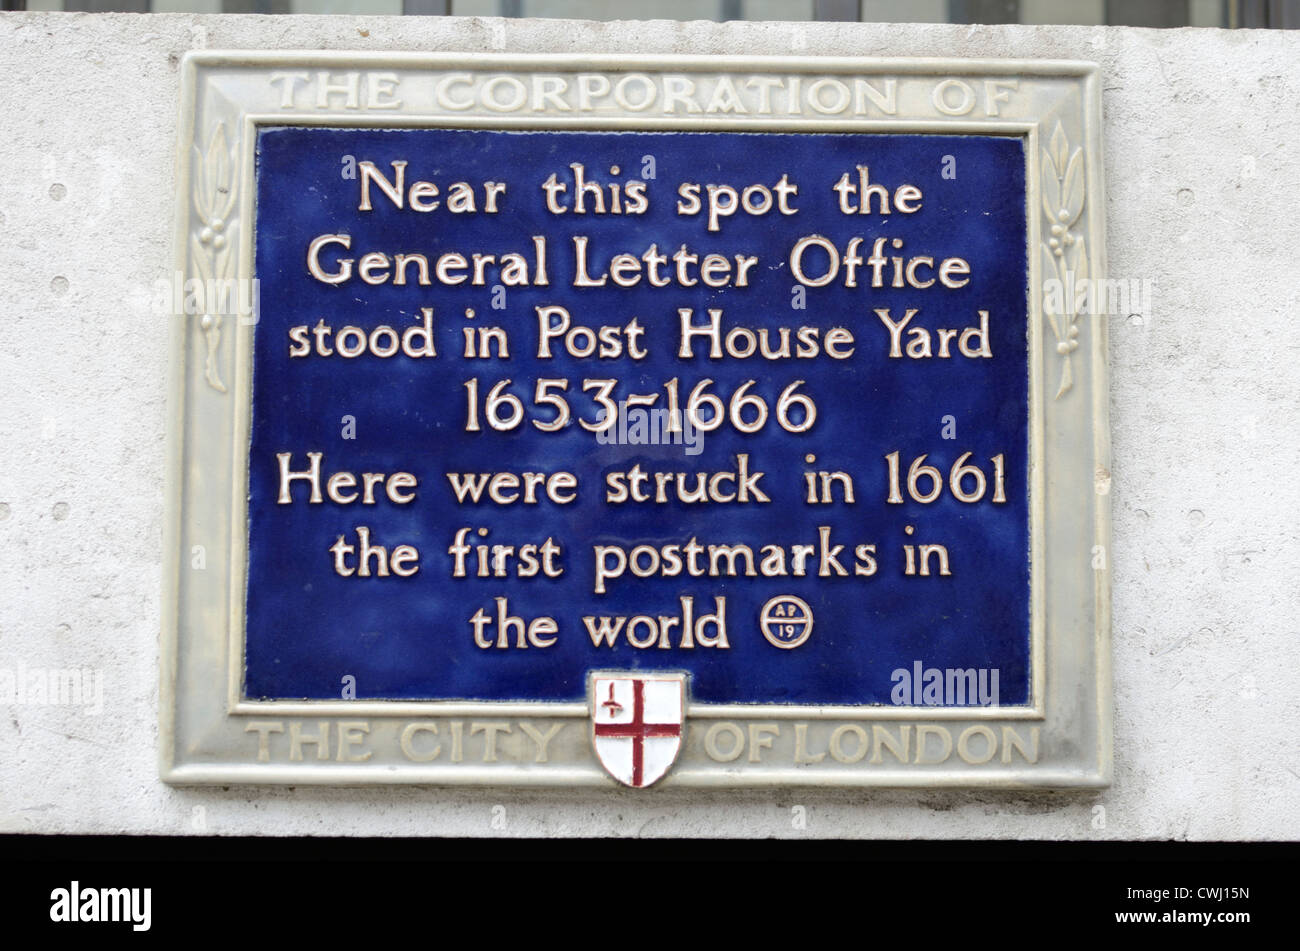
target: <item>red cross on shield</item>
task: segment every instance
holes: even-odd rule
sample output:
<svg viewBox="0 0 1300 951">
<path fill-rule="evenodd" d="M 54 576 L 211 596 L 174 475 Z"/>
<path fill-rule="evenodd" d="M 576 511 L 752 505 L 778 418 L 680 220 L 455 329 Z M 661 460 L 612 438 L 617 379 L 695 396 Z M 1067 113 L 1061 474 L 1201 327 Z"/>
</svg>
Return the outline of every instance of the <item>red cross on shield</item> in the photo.
<svg viewBox="0 0 1300 951">
<path fill-rule="evenodd" d="M 634 788 L 648 787 L 663 777 L 673 765 L 681 748 L 685 710 L 685 673 L 602 672 L 590 675 L 589 686 L 594 750 L 603 767 L 619 782 Z"/>
</svg>

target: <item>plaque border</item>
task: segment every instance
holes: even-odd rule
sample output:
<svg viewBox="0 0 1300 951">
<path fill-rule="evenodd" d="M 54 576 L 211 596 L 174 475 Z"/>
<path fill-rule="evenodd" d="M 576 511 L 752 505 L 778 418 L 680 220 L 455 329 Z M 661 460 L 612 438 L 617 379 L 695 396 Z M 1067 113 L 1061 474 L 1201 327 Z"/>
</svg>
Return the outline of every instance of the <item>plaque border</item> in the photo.
<svg viewBox="0 0 1300 951">
<path fill-rule="evenodd" d="M 245 278 L 253 274 L 256 133 L 259 125 L 651 131 L 890 132 L 1021 136 L 1025 140 L 1027 216 L 1031 595 L 1031 705 L 993 708 L 688 703 L 687 721 L 787 721 L 918 724 L 950 726 L 1014 723 L 1033 730 L 1036 759 L 1040 731 L 1076 748 L 1046 769 L 1039 765 L 829 770 L 753 766 L 743 770 L 705 758 L 673 771 L 655 787 L 780 785 L 1065 787 L 1107 785 L 1110 769 L 1109 570 L 1089 567 L 1096 545 L 1109 552 L 1109 448 L 1105 321 L 1085 323 L 1077 378 L 1052 398 L 1047 378 L 1053 370 L 1042 308 L 1044 236 L 1040 207 L 1048 144 L 1063 135 L 1084 161 L 1082 228 L 1093 278 L 1105 274 L 1098 71 L 1091 63 L 1044 61 L 750 57 L 203 51 L 185 55 L 177 158 L 176 273 L 191 278 L 225 269 Z M 250 321 L 197 313 L 172 321 L 160 735 L 160 776 L 170 783 L 388 783 L 606 786 L 612 782 L 590 761 L 537 768 L 405 763 L 398 767 L 256 762 L 247 734 L 253 717 L 342 720 L 450 717 L 573 719 L 585 729 L 589 718 L 586 702 L 438 701 L 253 701 L 242 698 L 252 334 Z M 1022 116 L 850 118 L 598 115 L 403 114 L 340 108 L 276 110 L 269 79 L 273 71 L 303 67 L 331 70 L 409 70 L 408 75 L 477 71 L 510 76 L 550 73 L 838 76 L 882 80 L 892 77 L 997 77 L 1034 104 Z M 1091 587 L 1091 624 L 1082 625 L 1049 615 L 1049 566 L 1079 561 L 1080 551 L 1052 560 L 1048 520 L 1057 482 L 1073 480 L 1089 487 L 1088 523 L 1069 525 L 1075 535 L 1086 534 L 1089 575 L 1055 580 L 1066 589 Z M 225 258 L 196 243 L 205 214 L 221 193 L 210 180 L 226 159 L 238 213 L 222 222 L 230 237 Z M 187 539 L 222 537 L 224 576 L 194 593 L 186 583 Z M 1091 431 L 1087 451 L 1048 449 L 1047 416 L 1076 440 Z M 1091 672 L 1081 691 L 1064 689 L 1074 659 Z M 221 691 L 191 687 L 214 669 L 224 672 Z M 1089 726 L 1091 750 L 1065 728 L 1071 724 Z M 1067 414 L 1048 413 L 1063 395 L 1075 397 Z M 226 503 L 208 502 L 213 487 Z M 1049 700 L 1074 700 L 1058 711 Z"/>
</svg>

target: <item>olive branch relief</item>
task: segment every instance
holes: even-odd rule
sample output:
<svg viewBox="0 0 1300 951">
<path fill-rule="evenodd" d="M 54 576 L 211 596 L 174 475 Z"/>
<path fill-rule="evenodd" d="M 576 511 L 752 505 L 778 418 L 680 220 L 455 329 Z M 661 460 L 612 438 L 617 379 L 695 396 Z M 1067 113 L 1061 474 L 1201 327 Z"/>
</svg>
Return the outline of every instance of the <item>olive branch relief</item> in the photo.
<svg viewBox="0 0 1300 951">
<path fill-rule="evenodd" d="M 1055 281 L 1061 294 L 1044 294 L 1044 312 L 1055 338 L 1057 352 L 1062 358 L 1061 378 L 1056 398 L 1060 398 L 1074 386 L 1070 356 L 1079 347 L 1078 308 L 1073 289 L 1075 281 L 1087 276 L 1088 260 L 1085 239 L 1071 230 L 1079 219 L 1085 200 L 1085 174 L 1082 148 L 1072 150 L 1059 120 L 1047 146 L 1042 151 L 1042 204 L 1050 235 L 1041 247 L 1044 281 Z"/>
<path fill-rule="evenodd" d="M 190 236 L 190 256 L 204 289 L 200 326 L 203 333 L 206 352 L 204 375 L 209 385 L 221 392 L 226 392 L 218 364 L 218 351 L 221 335 L 221 313 L 215 302 L 221 299 L 222 288 L 231 287 L 235 263 L 234 250 L 235 223 L 230 217 L 236 201 L 234 167 L 223 122 L 214 127 L 205 148 L 198 151 L 192 197 L 198 221 Z"/>
</svg>

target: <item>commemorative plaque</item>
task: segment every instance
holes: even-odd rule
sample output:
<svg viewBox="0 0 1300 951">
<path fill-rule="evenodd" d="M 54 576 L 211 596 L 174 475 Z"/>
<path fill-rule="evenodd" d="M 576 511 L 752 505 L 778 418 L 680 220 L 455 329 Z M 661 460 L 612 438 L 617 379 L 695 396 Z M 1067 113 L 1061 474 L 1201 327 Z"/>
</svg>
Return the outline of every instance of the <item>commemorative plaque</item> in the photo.
<svg viewBox="0 0 1300 951">
<path fill-rule="evenodd" d="M 388 783 L 617 786 L 874 785 L 1082 786 L 1106 784 L 1110 772 L 1106 326 L 1091 317 L 1086 294 L 1104 272 L 1098 90 L 1094 66 L 1059 62 L 203 53 L 185 60 L 179 167 L 168 573 L 163 665 L 162 775 L 169 783 Z"/>
</svg>

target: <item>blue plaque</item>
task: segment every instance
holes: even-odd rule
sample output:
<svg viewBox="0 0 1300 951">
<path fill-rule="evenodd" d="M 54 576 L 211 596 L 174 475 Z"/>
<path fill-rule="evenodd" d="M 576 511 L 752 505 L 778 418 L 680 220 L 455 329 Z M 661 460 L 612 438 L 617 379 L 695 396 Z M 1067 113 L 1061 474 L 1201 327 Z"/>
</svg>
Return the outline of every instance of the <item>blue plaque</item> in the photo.
<svg viewBox="0 0 1300 951">
<path fill-rule="evenodd" d="M 1105 324 L 1091 303 L 1105 272 L 1097 78 L 1090 64 L 938 61 L 198 52 L 185 58 L 178 210 L 170 501 L 163 664 L 163 776 L 169 781 L 613 786 L 1096 786 L 1109 781 L 1109 487 Z"/>
<path fill-rule="evenodd" d="M 250 699 L 334 698 L 342 676 L 355 676 L 357 698 L 581 701 L 592 668 L 686 671 L 698 703 L 889 704 L 904 669 L 995 670 L 1002 705 L 1027 704 L 1030 694 L 1026 192 L 1023 140 L 1007 136 L 345 129 L 268 127 L 258 133 L 256 264 L 262 303 L 254 338 L 245 693 Z M 283 452 L 291 473 L 309 470 L 308 451 L 321 453 L 319 484 L 336 472 L 413 473 L 414 500 L 308 504 L 310 481 L 288 482 L 295 504 L 280 504 Z M 764 411 L 766 424 L 748 433 L 731 424 L 670 434 L 664 410 L 675 380 L 680 403 L 704 379 L 724 405 L 741 390 L 762 402 L 741 410 L 745 430 Z M 363 527 L 372 546 L 412 545 L 420 554 L 416 573 L 340 574 L 330 548 L 341 538 L 354 548 Z M 475 488 L 500 473 L 572 474 L 578 486 L 563 498 L 495 504 Z M 760 625 L 766 604 L 788 594 L 807 604 L 816 628 L 795 650 L 770 642 Z M 497 647 L 501 597 L 508 617 L 556 619 L 547 646 Z M 504 380 L 524 407 L 519 423 L 499 432 L 485 423 L 486 395 Z M 604 434 L 578 424 L 603 418 L 594 379 L 611 379 L 619 420 Z M 794 381 L 816 408 L 782 427 L 775 409 Z M 975 467 L 962 488 L 987 483 L 979 502 L 960 501 L 947 483 L 958 459 Z M 516 551 L 550 541 L 556 576 L 526 570 Z M 532 399 L 542 379 L 570 405 L 569 424 L 547 432 L 558 411 Z M 426 212 L 388 196 L 400 184 L 432 183 Z M 639 280 L 621 287 L 609 275 L 615 255 L 636 256 Z M 920 457 L 943 475 L 907 492 L 907 469 Z M 484 578 L 479 544 L 512 548 Z M 467 332 L 491 344 L 490 356 L 465 356 Z M 944 259 L 963 260 L 951 284 L 937 280 Z M 469 620 L 480 608 L 492 617 L 478 641 Z M 907 184 L 919 195 L 903 214 L 894 197 Z M 695 490 L 723 473 L 716 502 Z M 505 183 L 489 212 L 483 183 Z M 309 268 L 309 246 L 328 235 L 316 256 L 317 276 Z M 647 250 L 664 258 L 652 286 Z M 383 255 L 366 278 L 359 264 L 367 254 Z M 890 466 L 902 497 L 890 504 Z M 698 263 L 722 262 L 708 281 Z M 682 357 L 684 310 L 691 356 Z M 462 210 L 447 208 L 461 182 Z M 784 214 L 775 186 L 788 184 Z M 758 261 L 741 275 L 735 259 Z"/>
</svg>

